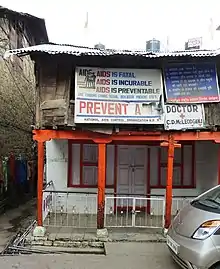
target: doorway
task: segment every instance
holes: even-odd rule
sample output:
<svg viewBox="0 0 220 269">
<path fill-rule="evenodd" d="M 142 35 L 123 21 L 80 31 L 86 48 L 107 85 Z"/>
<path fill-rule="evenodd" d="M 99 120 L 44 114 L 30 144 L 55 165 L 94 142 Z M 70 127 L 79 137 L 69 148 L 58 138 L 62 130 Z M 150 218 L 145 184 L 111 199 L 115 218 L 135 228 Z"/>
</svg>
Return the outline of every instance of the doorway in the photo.
<svg viewBox="0 0 220 269">
<path fill-rule="evenodd" d="M 129 195 L 133 196 L 138 195 L 146 195 L 147 177 L 146 169 L 147 165 L 147 146 L 143 145 L 119 145 L 118 148 L 117 181 L 117 194 L 122 195 Z"/>
</svg>

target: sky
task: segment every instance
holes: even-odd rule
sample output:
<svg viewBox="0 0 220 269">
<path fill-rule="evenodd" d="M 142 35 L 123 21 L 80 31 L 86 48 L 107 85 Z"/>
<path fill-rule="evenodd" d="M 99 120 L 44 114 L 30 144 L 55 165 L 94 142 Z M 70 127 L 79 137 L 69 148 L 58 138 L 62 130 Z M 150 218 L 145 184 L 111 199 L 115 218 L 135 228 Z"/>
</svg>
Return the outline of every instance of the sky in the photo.
<svg viewBox="0 0 220 269">
<path fill-rule="evenodd" d="M 210 36 L 211 18 L 213 22 L 212 30 L 216 30 L 216 26 L 220 25 L 220 15 L 219 17 L 220 4 L 220 0 L 210 0 L 206 1 L 196 0 L 159 0 L 155 1 L 139 0 L 112 0 L 108 1 L 104 0 L 35 0 L 0 0 L 0 5 L 7 7 L 16 11 L 26 12 L 45 19 L 50 42 L 79 45 L 92 46 L 100 42 L 105 44 L 106 48 L 137 50 L 145 49 L 146 41 L 153 38 L 159 39 L 162 43 L 162 49 L 166 45 L 168 39 L 169 50 L 180 50 L 184 49 L 184 43 L 190 38 L 199 37 L 203 37 L 203 46 L 206 48 L 220 48 L 220 31 L 214 31 L 214 37 L 212 41 Z M 87 11 L 88 13 L 88 28 L 84 29 L 86 18 Z"/>
</svg>

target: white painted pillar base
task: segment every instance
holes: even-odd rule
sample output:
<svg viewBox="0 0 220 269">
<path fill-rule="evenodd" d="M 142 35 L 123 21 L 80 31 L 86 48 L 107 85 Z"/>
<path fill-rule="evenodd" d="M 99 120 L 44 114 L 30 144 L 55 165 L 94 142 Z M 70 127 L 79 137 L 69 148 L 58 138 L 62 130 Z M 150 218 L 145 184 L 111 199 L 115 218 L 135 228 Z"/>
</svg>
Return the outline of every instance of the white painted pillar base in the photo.
<svg viewBox="0 0 220 269">
<path fill-rule="evenodd" d="M 36 237 L 44 237 L 46 233 L 46 228 L 42 226 L 36 226 L 33 232 L 33 236 Z"/>
<path fill-rule="evenodd" d="M 108 231 L 105 227 L 104 229 L 97 229 L 97 233 L 96 234 L 98 238 L 103 238 L 108 237 Z"/>
<path fill-rule="evenodd" d="M 168 231 L 168 229 L 164 228 L 163 230 L 163 234 L 166 238 Z"/>
</svg>

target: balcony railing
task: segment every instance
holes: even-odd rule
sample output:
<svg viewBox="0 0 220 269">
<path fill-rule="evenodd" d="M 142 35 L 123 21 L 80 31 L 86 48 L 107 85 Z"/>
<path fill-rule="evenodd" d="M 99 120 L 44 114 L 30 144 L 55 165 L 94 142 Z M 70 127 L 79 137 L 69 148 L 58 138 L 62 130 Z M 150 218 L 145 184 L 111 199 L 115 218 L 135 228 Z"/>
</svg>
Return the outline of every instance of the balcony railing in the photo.
<svg viewBox="0 0 220 269">
<path fill-rule="evenodd" d="M 83 228 L 97 228 L 97 193 L 63 191 L 56 191 L 52 182 L 49 183 L 43 191 L 43 224 L 47 227 L 60 227 Z M 159 196 L 149 196 L 145 197 L 137 196 L 127 196 L 107 194 L 105 198 L 105 227 L 136 227 L 159 228 L 164 227 L 165 207 L 165 198 L 163 195 Z M 174 217 L 178 212 L 181 209 L 191 201 L 193 197 L 180 197 L 174 196 L 172 203 L 172 216 Z"/>
<path fill-rule="evenodd" d="M 55 227 L 62 227 L 85 228 L 92 228 L 96 227 L 97 215 L 97 194 L 75 193 L 50 190 L 45 190 L 44 193 L 46 197 L 50 197 L 49 200 L 49 206 L 47 209 L 47 214 L 45 214 L 44 222 L 44 226 Z"/>
</svg>

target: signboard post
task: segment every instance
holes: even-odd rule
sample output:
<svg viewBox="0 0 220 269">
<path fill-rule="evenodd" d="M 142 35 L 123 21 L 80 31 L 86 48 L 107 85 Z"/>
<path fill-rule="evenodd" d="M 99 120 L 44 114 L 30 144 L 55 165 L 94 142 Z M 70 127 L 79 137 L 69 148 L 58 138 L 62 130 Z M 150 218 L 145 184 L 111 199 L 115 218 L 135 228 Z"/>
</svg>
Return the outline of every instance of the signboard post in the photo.
<svg viewBox="0 0 220 269">
<path fill-rule="evenodd" d="M 175 130 L 194 129 L 199 129 L 204 128 L 204 108 L 202 104 L 167 104 L 165 107 L 165 129 L 168 130 Z"/>
<path fill-rule="evenodd" d="M 164 67 L 164 78 L 166 94 L 167 99 L 167 103 L 195 103 L 218 102 L 220 101 L 219 94 L 219 90 L 217 78 L 216 67 L 214 63 L 199 63 L 195 64 L 176 64 Z"/>
<path fill-rule="evenodd" d="M 197 37 L 199 38 L 194 38 L 188 39 L 187 44 L 187 49 L 200 49 L 202 44 L 202 37 Z"/>
<path fill-rule="evenodd" d="M 163 109 L 162 110 L 163 102 L 162 77 L 161 71 L 156 69 L 107 69 L 84 67 L 77 67 L 75 74 L 75 123 L 85 123 L 120 124 L 164 124 Z"/>
</svg>

